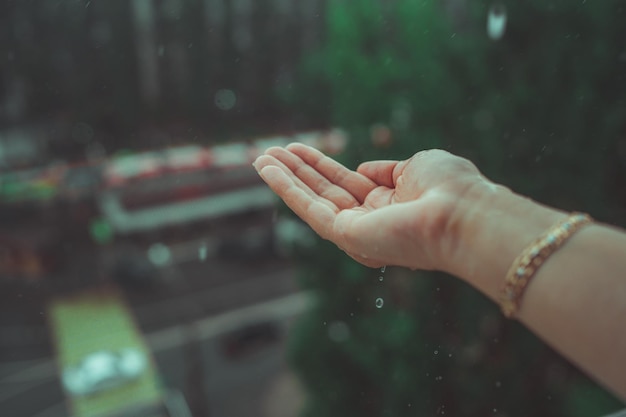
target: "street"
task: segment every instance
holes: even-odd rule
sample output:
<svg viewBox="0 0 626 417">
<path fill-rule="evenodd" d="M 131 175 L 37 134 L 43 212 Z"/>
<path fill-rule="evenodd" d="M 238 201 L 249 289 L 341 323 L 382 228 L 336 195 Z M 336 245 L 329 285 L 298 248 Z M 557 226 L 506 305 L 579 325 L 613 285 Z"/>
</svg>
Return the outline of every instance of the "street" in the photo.
<svg viewBox="0 0 626 417">
<path fill-rule="evenodd" d="M 294 389 L 294 382 L 284 362 L 285 339 L 292 319 L 302 313 L 311 300 L 306 294 L 298 292 L 294 277 L 294 268 L 286 262 L 277 260 L 259 262 L 231 263 L 209 259 L 180 265 L 162 271 L 163 279 L 160 286 L 144 291 L 126 291 L 125 297 L 153 355 L 158 372 L 166 389 L 182 393 L 193 416 L 234 416 L 265 415 L 262 409 L 276 410 L 277 405 L 271 399 L 275 392 Z M 39 336 L 26 340 L 15 336 L 12 345 L 2 341 L 2 356 L 0 360 L 0 408 L 13 417 L 70 417 L 59 378 L 49 332 L 44 326 L 46 321 L 33 315 L 30 326 Z M 2 333 L 8 334 L 7 325 L 3 322 Z M 20 339 L 28 349 L 20 349 Z"/>
</svg>

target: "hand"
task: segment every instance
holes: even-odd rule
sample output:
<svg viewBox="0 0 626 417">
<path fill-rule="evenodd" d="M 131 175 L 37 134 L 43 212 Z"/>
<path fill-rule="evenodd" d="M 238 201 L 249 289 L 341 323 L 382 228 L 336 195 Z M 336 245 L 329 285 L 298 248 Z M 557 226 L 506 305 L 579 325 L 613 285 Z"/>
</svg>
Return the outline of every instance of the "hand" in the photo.
<svg viewBox="0 0 626 417">
<path fill-rule="evenodd" d="M 272 147 L 256 160 L 254 165 L 262 178 L 302 220 L 306 222 L 323 238 L 331 241 L 360 263 L 372 267 L 387 265 L 405 266 L 414 269 L 445 269 L 445 262 L 455 249 L 455 244 L 463 218 L 463 199 L 476 185 L 488 183 L 471 162 L 441 150 L 421 151 L 406 161 L 374 161 L 361 164 L 356 171 L 352 171 L 313 148 L 295 142 L 285 148 Z"/>
</svg>

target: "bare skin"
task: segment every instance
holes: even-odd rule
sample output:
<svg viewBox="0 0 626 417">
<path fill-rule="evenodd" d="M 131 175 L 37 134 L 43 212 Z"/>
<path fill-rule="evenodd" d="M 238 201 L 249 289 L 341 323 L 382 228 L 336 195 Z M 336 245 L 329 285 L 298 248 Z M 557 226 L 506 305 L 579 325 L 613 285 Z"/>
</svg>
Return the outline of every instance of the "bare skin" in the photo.
<svg viewBox="0 0 626 417">
<path fill-rule="evenodd" d="M 361 164 L 356 171 L 352 171 L 314 149 L 301 144 L 292 144 L 284 148 L 270 148 L 254 162 L 255 167 L 264 180 L 290 208 L 323 238 L 331 241 L 357 261 L 371 267 L 394 265 L 416 269 L 445 271 L 462 279 L 496 302 L 506 273 L 516 257 L 530 243 L 567 213 L 541 205 L 485 178 L 471 162 L 441 150 L 422 151 L 405 161 L 374 161 Z M 626 317 L 626 233 L 619 229 L 595 223 L 578 231 L 541 267 L 526 290 L 518 319 L 553 347 L 622 399 L 626 399 L 626 333 L 622 318 Z"/>
</svg>

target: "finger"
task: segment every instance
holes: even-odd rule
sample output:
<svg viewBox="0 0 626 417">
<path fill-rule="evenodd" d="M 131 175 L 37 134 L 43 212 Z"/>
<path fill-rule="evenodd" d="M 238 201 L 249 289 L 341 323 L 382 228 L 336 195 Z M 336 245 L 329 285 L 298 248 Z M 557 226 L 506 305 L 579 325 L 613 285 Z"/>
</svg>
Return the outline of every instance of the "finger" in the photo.
<svg viewBox="0 0 626 417">
<path fill-rule="evenodd" d="M 315 169 L 306 163 L 297 155 L 283 148 L 274 147 L 267 150 L 266 154 L 271 155 L 283 163 L 305 184 L 315 193 L 324 198 L 334 203 L 338 208 L 343 209 L 356 207 L 359 203 L 351 193 L 344 189 L 332 183 L 323 175 Z"/>
<path fill-rule="evenodd" d="M 287 175 L 285 171 L 276 165 L 265 165 L 259 171 L 259 175 L 268 185 L 286 204 L 291 209 L 317 233 L 323 238 L 330 239 L 333 226 L 336 216 L 337 211 L 307 193 L 298 185 L 294 182 L 293 177 Z"/>
<path fill-rule="evenodd" d="M 282 170 L 290 179 L 294 184 L 313 199 L 319 199 L 322 203 L 327 205 L 334 210 L 337 208 L 331 201 L 325 200 L 312 190 L 304 183 L 284 164 L 281 161 L 270 155 L 261 155 L 254 161 L 253 165 L 259 174 L 262 169 L 267 166 L 275 166 Z"/>
<path fill-rule="evenodd" d="M 350 170 L 333 159 L 328 157 L 321 152 L 313 148 L 300 143 L 294 143 L 287 146 L 287 149 L 299 157 L 325 177 L 332 183 L 350 192 L 360 204 L 364 201 L 367 195 L 376 185 L 372 180 L 354 171 Z"/>
<path fill-rule="evenodd" d="M 329 207 L 332 211 L 337 211 L 338 207 L 333 202 L 322 197 L 314 191 L 312 190 L 290 170 L 288 166 L 287 166 L 277 159 L 270 155 L 260 155 L 253 164 L 259 173 L 265 166 L 275 166 L 282 170 L 285 175 L 287 175 L 293 184 L 299 188 L 310 197 L 314 200 Z M 281 198 L 283 197 L 279 194 Z"/>
<path fill-rule="evenodd" d="M 365 162 L 359 165 L 357 172 L 369 178 L 377 184 L 391 188 L 395 187 L 393 176 L 394 170 L 399 163 L 398 161 L 384 161 L 375 161 Z"/>
<path fill-rule="evenodd" d="M 349 252 L 345 252 L 346 254 L 356 261 L 365 266 L 372 268 L 379 268 L 387 264 L 373 259 L 365 258 L 363 257 Z"/>
</svg>

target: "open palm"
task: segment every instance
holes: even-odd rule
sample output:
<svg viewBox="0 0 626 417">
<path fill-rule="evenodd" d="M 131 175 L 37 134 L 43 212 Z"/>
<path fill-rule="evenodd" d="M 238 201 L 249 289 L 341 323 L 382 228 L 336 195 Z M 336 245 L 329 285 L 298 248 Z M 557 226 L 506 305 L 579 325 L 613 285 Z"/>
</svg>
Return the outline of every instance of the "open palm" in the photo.
<svg viewBox="0 0 626 417">
<path fill-rule="evenodd" d="M 309 224 L 322 238 L 330 240 L 356 260 L 368 266 L 399 265 L 417 269 L 439 269 L 448 251 L 452 250 L 454 239 L 455 209 L 460 198 L 476 181 L 482 179 L 477 169 L 468 161 L 440 150 L 423 151 L 404 161 L 373 161 L 362 164 L 356 171 L 352 171 L 313 148 L 295 142 L 285 148 L 272 147 L 255 161 L 255 167 L 264 180 L 300 218 Z"/>
</svg>

